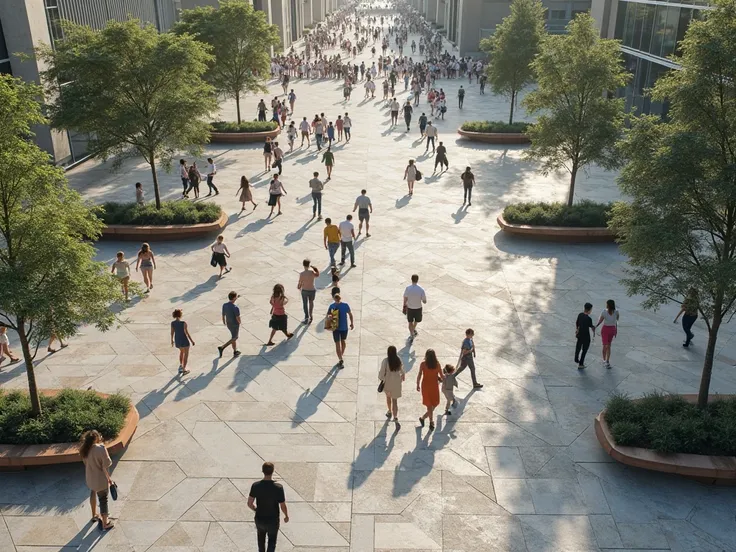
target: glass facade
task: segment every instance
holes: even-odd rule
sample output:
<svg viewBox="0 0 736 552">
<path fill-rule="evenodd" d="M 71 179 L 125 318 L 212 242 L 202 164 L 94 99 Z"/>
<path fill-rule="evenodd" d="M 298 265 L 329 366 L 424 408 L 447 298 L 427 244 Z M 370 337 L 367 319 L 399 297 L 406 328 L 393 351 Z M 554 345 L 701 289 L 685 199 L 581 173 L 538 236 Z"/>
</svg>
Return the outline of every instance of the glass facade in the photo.
<svg viewBox="0 0 736 552">
<path fill-rule="evenodd" d="M 2 27 L 0 23 L 0 74 L 11 74 L 10 60 L 10 56 L 5 42 Z"/>
</svg>

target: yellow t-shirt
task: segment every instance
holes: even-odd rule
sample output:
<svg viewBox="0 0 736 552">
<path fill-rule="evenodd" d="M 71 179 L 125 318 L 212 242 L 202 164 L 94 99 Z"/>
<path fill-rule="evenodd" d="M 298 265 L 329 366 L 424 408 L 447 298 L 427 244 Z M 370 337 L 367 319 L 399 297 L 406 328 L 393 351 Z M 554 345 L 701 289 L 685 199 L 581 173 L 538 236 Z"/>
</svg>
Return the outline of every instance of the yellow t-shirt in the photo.
<svg viewBox="0 0 736 552">
<path fill-rule="evenodd" d="M 327 239 L 328 243 L 340 243 L 340 236 L 339 229 L 336 225 L 332 225 L 332 224 L 325 227 L 324 231 L 324 235 Z"/>
</svg>

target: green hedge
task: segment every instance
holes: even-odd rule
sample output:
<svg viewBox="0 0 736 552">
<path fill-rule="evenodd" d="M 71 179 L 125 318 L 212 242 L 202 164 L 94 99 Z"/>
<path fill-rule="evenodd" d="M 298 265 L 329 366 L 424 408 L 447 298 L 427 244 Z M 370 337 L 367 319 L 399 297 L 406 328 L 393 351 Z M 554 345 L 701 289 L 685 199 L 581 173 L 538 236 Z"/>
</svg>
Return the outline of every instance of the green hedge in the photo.
<svg viewBox="0 0 736 552">
<path fill-rule="evenodd" d="M 510 124 L 500 121 L 467 121 L 460 126 L 462 130 L 470 132 L 487 133 L 525 133 L 530 124 L 523 122 L 517 122 Z"/>
<path fill-rule="evenodd" d="M 240 123 L 228 121 L 218 121 L 210 124 L 212 131 L 227 133 L 246 133 L 265 132 L 272 131 L 278 128 L 278 125 L 272 121 L 244 121 Z"/>
<path fill-rule="evenodd" d="M 736 398 L 712 401 L 702 410 L 678 396 L 658 394 L 650 394 L 639 400 L 634 401 L 623 395 L 615 395 L 607 402 L 605 417 L 616 444 L 622 446 L 631 446 L 651 449 L 664 453 L 682 453 L 714 455 L 736 456 Z"/>
<path fill-rule="evenodd" d="M 146 225 L 161 226 L 175 224 L 194 224 L 215 222 L 220 218 L 222 211 L 220 207 L 214 203 L 200 202 L 196 203 L 182 200 L 162 202 L 162 209 L 156 209 L 155 204 L 151 203 L 140 206 L 135 203 L 119 203 L 109 202 L 102 205 L 101 217 L 105 224 L 128 225 Z"/>
<path fill-rule="evenodd" d="M 97 429 L 106 440 L 117 437 L 124 425 L 126 415 L 131 407 L 130 399 L 121 395 L 112 395 L 104 399 L 92 391 L 65 389 L 53 397 L 41 396 L 42 415 L 36 419 L 31 416 L 31 402 L 27 393 L 19 391 L 5 391 L 0 388 L 0 444 L 43 444 L 78 442 L 85 431 Z"/>
<path fill-rule="evenodd" d="M 600 203 L 584 200 L 571 206 L 561 203 L 554 203 L 536 202 L 512 204 L 507 206 L 502 213 L 504 218 L 508 223 L 536 226 L 583 227 L 607 227 L 611 214 L 613 203 Z"/>
</svg>

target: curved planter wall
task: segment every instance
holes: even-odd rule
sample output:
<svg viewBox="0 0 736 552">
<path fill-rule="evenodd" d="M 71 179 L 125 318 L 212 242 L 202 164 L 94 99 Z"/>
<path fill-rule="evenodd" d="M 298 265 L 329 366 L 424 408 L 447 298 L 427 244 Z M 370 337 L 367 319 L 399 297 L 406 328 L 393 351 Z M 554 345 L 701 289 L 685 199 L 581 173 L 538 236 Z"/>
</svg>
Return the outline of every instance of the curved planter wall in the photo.
<svg viewBox="0 0 736 552">
<path fill-rule="evenodd" d="M 252 143 L 265 142 L 266 138 L 270 137 L 272 140 L 278 137 L 281 131 L 278 128 L 272 131 L 244 133 L 228 132 L 210 132 L 210 143 Z"/>
<path fill-rule="evenodd" d="M 616 237 L 608 228 L 586 227 L 533 226 L 508 223 L 502 215 L 497 216 L 497 222 L 504 232 L 510 234 L 532 239 L 548 241 L 571 243 L 599 243 L 614 242 Z"/>
<path fill-rule="evenodd" d="M 458 127 L 457 133 L 461 136 L 466 139 L 473 141 L 494 144 L 526 144 L 530 143 L 530 139 L 527 134 L 517 133 L 485 133 L 465 131 Z"/>
<path fill-rule="evenodd" d="M 125 241 L 155 241 L 178 240 L 202 237 L 222 230 L 227 224 L 228 216 L 224 211 L 216 222 L 209 223 L 186 225 L 146 226 L 124 225 L 108 225 L 103 229 L 101 238 Z"/>
</svg>

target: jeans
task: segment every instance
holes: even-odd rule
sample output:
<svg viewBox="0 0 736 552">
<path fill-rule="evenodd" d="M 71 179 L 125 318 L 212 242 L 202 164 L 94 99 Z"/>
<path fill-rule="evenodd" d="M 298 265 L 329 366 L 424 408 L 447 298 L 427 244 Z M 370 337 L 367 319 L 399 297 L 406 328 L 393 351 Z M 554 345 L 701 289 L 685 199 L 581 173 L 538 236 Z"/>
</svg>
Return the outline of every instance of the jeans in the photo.
<svg viewBox="0 0 736 552">
<path fill-rule="evenodd" d="M 183 193 L 186 194 L 187 192 L 187 191 L 189 184 L 189 179 L 187 178 L 183 178 L 182 176 L 181 181 L 182 179 Z"/>
<path fill-rule="evenodd" d="M 255 522 L 257 532 L 258 552 L 275 552 L 277 539 L 279 528 L 279 521 L 269 523 L 265 523 L 257 520 Z M 268 536 L 268 547 L 266 547 L 266 536 Z"/>
<path fill-rule="evenodd" d="M 474 386 L 478 384 L 476 377 L 475 369 L 474 360 L 472 353 L 464 355 L 461 359 L 460 367 L 456 373 L 456 378 L 467 366 L 470 369 L 472 382 Z"/>
<path fill-rule="evenodd" d="M 328 249 L 330 258 L 330 262 L 333 266 L 336 264 L 335 259 L 335 254 L 337 253 L 339 246 L 340 248 L 340 243 L 336 242 L 328 242 Z"/>
<path fill-rule="evenodd" d="M 405 116 L 404 119 L 408 130 L 410 129 L 411 117 L 412 116 Z"/>
<path fill-rule="evenodd" d="M 351 128 L 349 127 L 344 127 L 344 130 L 347 141 L 349 141 L 351 136 Z"/>
<path fill-rule="evenodd" d="M 583 365 L 585 360 L 585 357 L 590 346 L 590 340 L 585 340 L 577 339 L 576 343 L 575 352 L 575 360 L 578 364 Z"/>
<path fill-rule="evenodd" d="M 435 171 L 438 165 L 440 165 L 446 167 L 444 168 L 449 168 L 449 165 L 446 156 L 439 157 L 439 155 L 436 159 L 434 167 Z"/>
<path fill-rule="evenodd" d="M 96 493 L 99 504 L 100 515 L 109 515 L 108 498 L 108 493 L 109 493 L 108 489 L 104 489 L 106 490 L 96 492 L 91 490 L 90 497 L 92 499 Z"/>
<path fill-rule="evenodd" d="M 466 199 L 469 204 L 471 202 L 472 190 L 473 186 L 471 185 L 464 184 L 464 201 L 465 203 Z"/>
<path fill-rule="evenodd" d="M 425 151 L 426 151 L 429 149 L 430 143 L 431 145 L 434 153 L 435 149 L 435 137 L 433 136 L 428 136 L 427 139 L 427 143 Z"/>
<path fill-rule="evenodd" d="M 697 315 L 690 315 L 684 314 L 682 318 L 682 327 L 686 334 L 686 338 L 685 345 L 689 346 L 691 339 L 692 341 L 693 335 L 691 329 L 693 325 L 697 319 Z"/>
<path fill-rule="evenodd" d="M 341 262 L 344 263 L 346 256 L 346 249 L 348 250 L 350 255 L 351 265 L 355 265 L 355 260 L 354 245 L 352 241 L 347 242 L 343 241 L 340 242 L 341 248 Z"/>
<path fill-rule="evenodd" d="M 315 134 L 315 138 L 318 149 L 321 149 L 323 140 L 323 135 L 321 134 Z"/>
<path fill-rule="evenodd" d="M 314 301 L 316 294 L 316 290 L 301 290 L 301 294 L 305 319 L 310 318 L 311 316 L 310 310 L 314 311 L 313 308 Z"/>
<path fill-rule="evenodd" d="M 282 173 L 282 159 L 280 158 L 276 160 L 275 159 L 274 163 L 278 169 L 278 174 L 281 175 Z"/>
<path fill-rule="evenodd" d="M 459 97 L 459 108 L 461 108 L 463 107 L 464 97 Z"/>
<path fill-rule="evenodd" d="M 322 196 L 322 192 L 312 192 L 311 196 L 313 200 L 313 215 L 317 214 L 321 217 Z"/>
<path fill-rule="evenodd" d="M 212 193 L 213 189 L 216 194 L 219 194 L 219 191 L 213 182 L 213 177 L 212 175 L 208 175 L 206 181 L 209 189 L 209 193 Z"/>
</svg>

